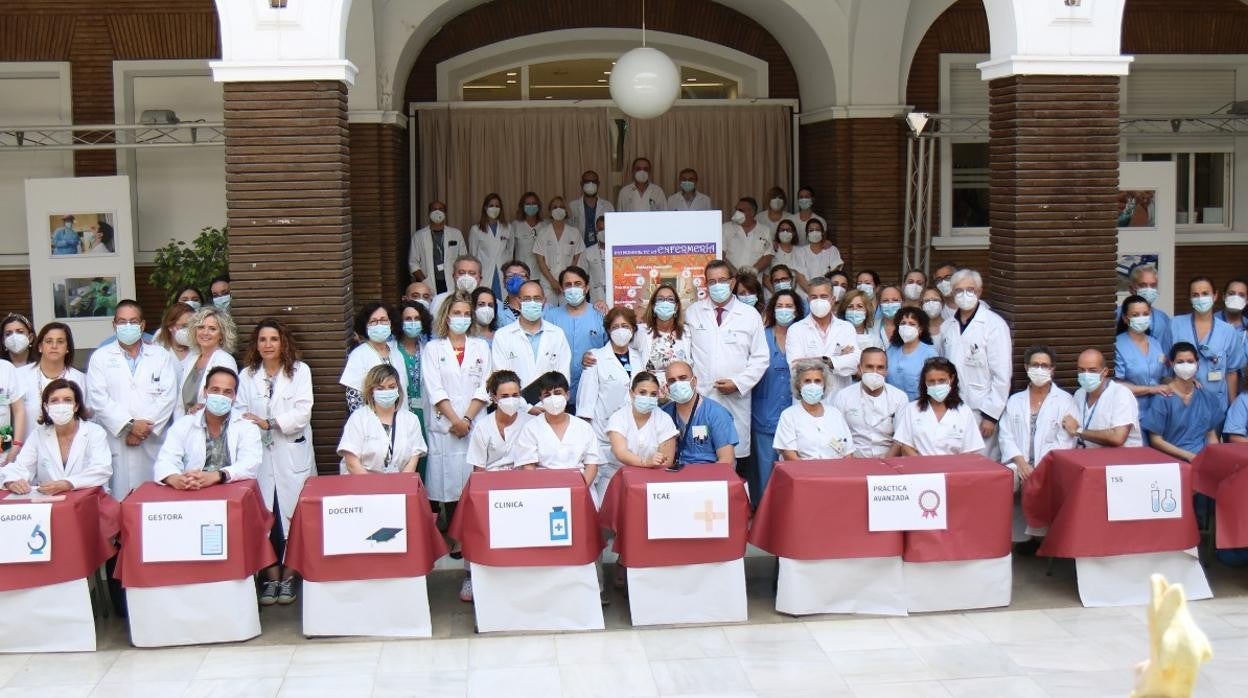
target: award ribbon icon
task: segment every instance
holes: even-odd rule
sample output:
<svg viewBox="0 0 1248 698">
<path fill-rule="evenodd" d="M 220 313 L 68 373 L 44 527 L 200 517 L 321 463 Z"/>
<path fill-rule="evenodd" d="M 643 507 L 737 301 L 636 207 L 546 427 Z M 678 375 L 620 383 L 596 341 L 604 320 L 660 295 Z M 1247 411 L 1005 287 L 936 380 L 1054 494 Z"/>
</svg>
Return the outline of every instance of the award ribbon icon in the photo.
<svg viewBox="0 0 1248 698">
<path fill-rule="evenodd" d="M 933 490 L 924 490 L 918 497 L 918 504 L 922 511 L 923 518 L 934 518 L 938 516 L 937 512 L 941 502 L 940 495 Z"/>
</svg>

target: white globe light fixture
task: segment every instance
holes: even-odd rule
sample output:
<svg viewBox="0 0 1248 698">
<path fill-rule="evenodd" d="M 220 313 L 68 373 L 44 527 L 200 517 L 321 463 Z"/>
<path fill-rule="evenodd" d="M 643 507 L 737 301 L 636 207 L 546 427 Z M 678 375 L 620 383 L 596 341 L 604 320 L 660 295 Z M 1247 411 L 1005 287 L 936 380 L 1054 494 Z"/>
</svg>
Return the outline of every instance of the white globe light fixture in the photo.
<svg viewBox="0 0 1248 698">
<path fill-rule="evenodd" d="M 657 117 L 668 111 L 679 96 L 680 86 L 680 73 L 674 62 L 664 53 L 656 49 L 643 46 L 629 51 L 618 58 L 611 70 L 609 85 L 610 96 L 624 113 L 635 118 L 648 119 Z"/>
</svg>

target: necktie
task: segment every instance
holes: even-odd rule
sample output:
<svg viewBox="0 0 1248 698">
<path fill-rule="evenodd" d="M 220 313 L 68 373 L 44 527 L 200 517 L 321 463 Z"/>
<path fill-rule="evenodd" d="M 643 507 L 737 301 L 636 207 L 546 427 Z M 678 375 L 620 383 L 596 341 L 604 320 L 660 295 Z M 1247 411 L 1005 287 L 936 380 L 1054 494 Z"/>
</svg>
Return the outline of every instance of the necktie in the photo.
<svg viewBox="0 0 1248 698">
<path fill-rule="evenodd" d="M 717 325 L 722 325 L 722 321 L 723 315 L 725 308 L 721 307 L 716 307 L 715 310 L 716 311 Z"/>
</svg>

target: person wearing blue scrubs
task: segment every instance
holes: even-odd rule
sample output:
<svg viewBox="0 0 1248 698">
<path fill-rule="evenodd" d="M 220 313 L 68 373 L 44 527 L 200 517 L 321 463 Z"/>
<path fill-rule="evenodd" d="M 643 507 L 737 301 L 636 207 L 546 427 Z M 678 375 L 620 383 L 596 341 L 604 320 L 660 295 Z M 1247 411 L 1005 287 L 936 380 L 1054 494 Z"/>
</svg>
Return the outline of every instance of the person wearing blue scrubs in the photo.
<svg viewBox="0 0 1248 698">
<path fill-rule="evenodd" d="M 927 359 L 938 355 L 929 332 L 929 318 L 922 309 L 914 307 L 905 307 L 898 311 L 894 319 L 897 328 L 889 339 L 887 351 L 888 366 L 887 383 L 905 392 L 910 402 L 918 398 L 918 385 L 923 366 Z"/>
<path fill-rule="evenodd" d="M 703 400 L 696 390 L 697 380 L 690 365 L 682 360 L 669 363 L 666 373 L 667 379 L 667 394 L 671 401 L 662 408 L 673 420 L 678 431 L 676 458 L 677 466 L 720 463 L 736 465 L 735 449 L 739 440 L 732 415 L 726 408 L 712 400 Z"/>
<path fill-rule="evenodd" d="M 1224 288 L 1222 302 L 1223 308 L 1214 314 L 1216 318 L 1225 322 L 1242 333 L 1248 329 L 1248 325 L 1245 321 L 1244 310 L 1248 303 L 1248 281 L 1242 278 L 1235 278 L 1228 282 Z"/>
<path fill-rule="evenodd" d="M 1157 339 L 1164 352 L 1168 351 L 1173 341 L 1171 330 L 1172 320 L 1166 312 L 1152 306 L 1156 303 L 1159 296 L 1159 280 L 1155 267 L 1148 265 L 1139 265 L 1131 270 L 1129 290 L 1131 294 L 1139 296 L 1149 304 L 1151 311 L 1151 320 L 1148 334 Z M 1121 314 L 1121 307 L 1118 312 L 1119 318 Z"/>
<path fill-rule="evenodd" d="M 82 242 L 80 236 L 73 228 L 74 216 L 68 214 L 62 217 L 63 225 L 51 234 L 51 246 L 53 255 L 75 255 L 80 253 Z"/>
<path fill-rule="evenodd" d="M 573 357 L 582 357 L 590 351 L 605 346 L 607 339 L 603 316 L 588 301 L 590 283 L 589 274 L 582 268 L 573 264 L 560 272 L 559 279 L 563 294 L 563 304 L 545 310 L 545 319 L 560 328 L 566 336 Z M 571 395 L 568 405 L 575 405 L 576 388 L 579 384 L 583 366 L 581 360 L 573 360 L 571 368 Z"/>
<path fill-rule="evenodd" d="M 1115 347 L 1115 379 L 1128 388 L 1137 399 L 1140 414 L 1145 415 L 1155 395 L 1169 396 L 1172 392 L 1168 380 L 1170 374 L 1166 353 L 1157 339 L 1148 333 L 1154 316 L 1153 310 L 1145 298 L 1136 295 L 1126 297 L 1119 309 Z"/>
<path fill-rule="evenodd" d="M 1174 344 L 1169 355 L 1175 376 L 1170 382 L 1171 394 L 1154 398 L 1147 413 L 1141 416 L 1142 429 L 1148 432 L 1151 446 L 1171 456 L 1190 462 L 1208 443 L 1218 443 L 1218 429 L 1223 419 L 1223 406 L 1218 397 L 1195 380 L 1198 370 L 1198 352 L 1195 346 L 1187 342 L 1179 341 Z"/>
<path fill-rule="evenodd" d="M 1212 280 L 1203 276 L 1197 276 L 1189 284 L 1189 293 L 1194 313 L 1174 317 L 1171 326 L 1171 332 L 1174 343 L 1187 342 L 1196 347 L 1199 363 L 1199 367 L 1196 379 L 1204 389 L 1217 396 L 1224 410 L 1239 394 L 1239 373 L 1244 365 L 1243 345 L 1240 333 L 1224 322 L 1215 318 L 1212 312 L 1217 296 Z"/>
<path fill-rule="evenodd" d="M 772 297 L 765 310 L 764 319 L 765 334 L 769 355 L 769 365 L 763 376 L 753 389 L 751 395 L 752 450 L 757 464 L 755 482 L 748 483 L 753 502 L 760 502 L 775 463 L 779 459 L 774 448 L 775 433 L 781 413 L 794 403 L 791 387 L 790 364 L 785 351 L 788 327 L 804 316 L 800 299 L 793 290 L 780 290 Z"/>
</svg>

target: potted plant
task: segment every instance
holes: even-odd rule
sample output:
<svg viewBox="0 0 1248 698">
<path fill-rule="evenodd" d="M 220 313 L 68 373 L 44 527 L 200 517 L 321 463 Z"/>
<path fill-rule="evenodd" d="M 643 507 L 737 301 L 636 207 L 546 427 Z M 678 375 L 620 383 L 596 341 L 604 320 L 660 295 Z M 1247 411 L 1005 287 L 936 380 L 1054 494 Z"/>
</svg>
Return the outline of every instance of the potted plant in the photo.
<svg viewBox="0 0 1248 698">
<path fill-rule="evenodd" d="M 149 278 L 150 282 L 165 293 L 168 302 L 174 301 L 179 290 L 188 286 L 205 291 L 212 279 L 228 271 L 228 227 L 216 228 L 208 226 L 202 229 L 199 234 L 189 245 L 185 242 L 173 240 L 156 251 L 154 269 Z"/>
</svg>

